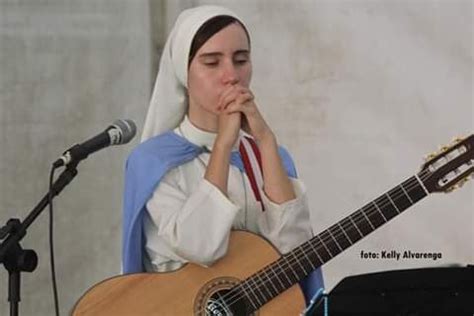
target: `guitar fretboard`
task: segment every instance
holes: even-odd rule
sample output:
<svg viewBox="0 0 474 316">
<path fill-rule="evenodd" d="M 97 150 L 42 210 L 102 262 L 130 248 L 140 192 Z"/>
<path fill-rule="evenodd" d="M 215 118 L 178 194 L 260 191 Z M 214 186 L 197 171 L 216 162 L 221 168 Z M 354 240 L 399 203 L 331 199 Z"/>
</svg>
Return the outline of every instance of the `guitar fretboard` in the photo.
<svg viewBox="0 0 474 316">
<path fill-rule="evenodd" d="M 419 174 L 410 178 L 343 219 L 283 256 L 278 260 L 241 282 L 234 290 L 240 292 L 248 307 L 253 311 L 257 310 L 267 302 L 306 277 L 314 270 L 330 260 L 346 249 L 401 213 L 405 210 L 425 197 L 428 193 L 421 180 L 424 175 L 420 172 Z"/>
</svg>

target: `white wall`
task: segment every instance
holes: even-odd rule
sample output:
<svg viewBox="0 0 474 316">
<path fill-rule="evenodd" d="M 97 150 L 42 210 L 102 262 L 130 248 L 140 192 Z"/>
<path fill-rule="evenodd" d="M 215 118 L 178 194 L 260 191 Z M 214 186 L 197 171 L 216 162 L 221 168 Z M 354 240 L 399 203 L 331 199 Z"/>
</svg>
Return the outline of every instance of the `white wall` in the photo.
<svg viewBox="0 0 474 316">
<path fill-rule="evenodd" d="M 66 3 L 58 1 L 5 1 L 0 4 L 0 155 L 0 223 L 13 216 L 23 218 L 47 189 L 48 164 L 67 146 L 91 136 L 117 117 L 131 118 L 142 125 L 157 63 L 156 56 L 164 39 L 164 29 L 168 30 L 181 9 L 201 3 L 221 3 L 236 11 L 247 24 L 252 35 L 252 50 L 254 69 L 253 88 L 259 105 L 282 144 L 290 150 L 297 164 L 300 176 L 306 184 L 315 232 L 321 231 L 417 172 L 424 156 L 450 141 L 452 137 L 473 133 L 473 5 L 471 1 L 361 1 L 149 1 L 109 1 Z M 56 204 L 56 255 L 62 310 L 66 312 L 85 289 L 120 270 L 121 181 L 124 158 L 132 145 L 97 153 L 81 166 L 79 178 L 61 195 Z M 474 263 L 473 184 L 447 195 L 432 195 L 324 266 L 328 291 L 345 276 L 384 270 Z M 47 213 L 30 230 L 24 245 L 40 251 L 40 266 L 35 275 L 24 275 L 22 309 L 25 315 L 47 315 L 52 313 L 47 240 Z M 369 260 L 360 258 L 360 250 L 378 252 L 383 250 L 441 252 L 442 260 Z M 6 288 L 0 289 L 0 314 L 7 313 Z M 0 274 L 6 285 L 6 272 Z"/>
</svg>

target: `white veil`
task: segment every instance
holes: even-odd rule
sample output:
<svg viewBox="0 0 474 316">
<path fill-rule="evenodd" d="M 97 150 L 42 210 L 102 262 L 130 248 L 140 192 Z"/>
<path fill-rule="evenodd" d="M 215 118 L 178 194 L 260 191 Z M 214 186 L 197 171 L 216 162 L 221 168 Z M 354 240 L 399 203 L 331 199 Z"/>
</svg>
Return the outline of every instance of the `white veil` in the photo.
<svg viewBox="0 0 474 316">
<path fill-rule="evenodd" d="M 168 37 L 161 57 L 159 69 L 145 122 L 141 139 L 142 142 L 154 136 L 175 128 L 183 119 L 187 109 L 187 93 L 188 57 L 192 41 L 196 33 L 203 24 L 210 19 L 216 16 L 225 15 L 231 16 L 241 21 L 232 11 L 223 7 L 207 5 L 197 7 L 183 11 L 178 17 L 172 30 Z"/>
</svg>

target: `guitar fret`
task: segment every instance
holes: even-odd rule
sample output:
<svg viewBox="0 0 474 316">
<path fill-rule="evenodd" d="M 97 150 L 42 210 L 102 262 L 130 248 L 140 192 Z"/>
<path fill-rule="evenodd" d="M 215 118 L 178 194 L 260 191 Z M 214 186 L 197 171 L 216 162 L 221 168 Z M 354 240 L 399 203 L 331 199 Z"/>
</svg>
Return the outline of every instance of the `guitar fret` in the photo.
<svg viewBox="0 0 474 316">
<path fill-rule="evenodd" d="M 294 253 L 299 259 L 300 264 L 302 265 L 306 274 L 308 274 L 315 269 L 315 265 L 314 264 L 312 259 L 311 261 L 310 255 L 312 255 L 312 249 L 309 248 L 307 244 L 308 243 L 304 243 L 299 246 L 293 250 Z"/>
<path fill-rule="evenodd" d="M 402 190 L 405 195 L 408 199 L 410 202 L 412 206 L 414 203 L 406 191 L 403 186 L 403 184 L 399 186 Z"/>
<path fill-rule="evenodd" d="M 368 215 L 371 220 L 371 222 L 375 228 L 374 229 L 379 227 L 385 223 L 387 222 L 387 220 L 386 213 L 384 212 L 387 208 L 387 204 L 383 200 L 381 204 L 377 202 L 376 198 L 373 202 L 373 203 L 376 207 L 378 211 L 379 212 L 372 212 L 368 214 Z"/>
<path fill-rule="evenodd" d="M 296 273 L 291 264 L 288 264 L 289 267 L 291 271 L 291 273 L 292 271 L 296 278 L 294 279 L 297 280 L 299 279 L 299 275 Z"/>
<path fill-rule="evenodd" d="M 251 292 L 257 300 L 258 306 L 262 306 L 265 301 L 265 299 L 260 291 L 259 293 L 258 291 L 258 287 L 256 282 L 252 276 L 250 279 L 249 277 L 249 282 L 248 286 Z M 256 294 L 260 294 L 263 298 L 263 303 L 261 302 L 259 296 Z M 252 283 L 253 280 L 254 286 L 250 283 Z"/>
<path fill-rule="evenodd" d="M 317 235 L 318 238 L 321 242 L 323 246 L 326 250 L 332 259 L 333 256 L 334 257 L 329 249 L 323 241 L 320 236 L 321 235 Z"/>
<path fill-rule="evenodd" d="M 301 247 L 303 246 L 298 247 L 302 250 L 301 251 L 309 264 L 311 265 L 311 270 L 314 270 L 315 268 L 314 264 L 312 262 L 306 254 L 306 251 Z"/>
<path fill-rule="evenodd" d="M 345 230 L 340 223 L 339 221 L 337 224 L 339 227 L 339 228 L 343 233 L 343 234 L 348 242 L 349 242 L 349 244 L 346 248 L 352 245 L 353 243 L 353 242 L 350 238 L 348 234 L 347 234 Z"/>
<path fill-rule="evenodd" d="M 361 211 L 361 212 L 365 218 L 366 218 L 368 223 L 369 223 L 373 231 L 374 230 L 376 229 L 370 220 L 365 213 L 366 212 Z M 377 205 L 376 208 L 378 209 Z"/>
<path fill-rule="evenodd" d="M 258 300 L 258 304 L 259 306 L 263 306 L 266 302 L 267 301 L 265 296 L 262 290 L 260 289 L 259 284 L 258 284 L 256 279 L 254 279 L 254 282 L 255 286 L 254 291 L 256 294 L 259 294 L 259 296 L 257 295 L 257 297 L 262 298 L 262 301 Z M 257 278 L 258 280 L 258 275 Z"/>
<path fill-rule="evenodd" d="M 337 252 L 336 255 L 340 253 L 353 244 L 351 242 L 346 236 L 345 231 L 341 232 L 341 226 L 339 225 L 332 225 L 332 226 L 327 229 L 327 230 L 331 237 L 334 241 L 336 247 L 338 248 L 334 250 Z"/>
<path fill-rule="evenodd" d="M 362 239 L 363 236 L 364 238 L 364 236 L 356 224 L 352 219 L 352 217 L 351 219 L 352 213 L 349 217 L 348 215 L 349 220 L 351 221 L 353 225 L 359 233 Z"/>
<path fill-rule="evenodd" d="M 272 297 L 272 295 L 268 288 L 265 286 L 265 282 L 261 274 L 258 273 L 254 275 L 257 278 L 256 283 L 255 281 L 257 287 L 256 287 L 260 292 L 262 294 L 263 300 L 264 303 L 271 299 Z M 266 291 L 269 295 L 267 298 L 265 292 Z M 257 285 L 257 281 L 259 282 Z"/>
<path fill-rule="evenodd" d="M 393 198 L 393 204 L 387 197 L 387 196 L 391 196 L 393 194 L 385 194 L 385 195 L 378 198 L 379 202 L 378 205 L 382 205 L 383 206 L 381 209 L 387 221 L 391 219 L 400 214 L 400 208 L 396 207 L 396 203 L 394 206 L 395 201 Z"/>
<path fill-rule="evenodd" d="M 418 175 L 415 175 L 416 180 L 418 181 L 421 187 L 422 187 L 426 194 L 427 196 L 429 193 L 429 192 L 426 188 L 424 184 L 421 180 Z"/>
<path fill-rule="evenodd" d="M 380 213 L 386 223 L 388 221 L 384 214 L 377 204 L 376 204 L 374 200 L 372 203 L 375 207 L 379 213 Z M 374 229 L 375 231 L 375 228 Z"/>
<path fill-rule="evenodd" d="M 396 210 L 397 210 L 398 214 L 402 213 L 401 212 L 398 208 L 397 206 L 392 199 L 391 199 L 389 194 L 388 193 L 384 194 L 387 196 L 392 205 L 394 205 Z"/>
<path fill-rule="evenodd" d="M 296 256 L 294 251 L 289 252 L 292 254 L 298 264 L 302 269 L 302 270 L 306 276 L 308 273 L 304 267 L 301 263 L 297 256 Z"/>
<path fill-rule="evenodd" d="M 389 191 L 389 195 L 393 201 L 399 212 L 400 213 L 407 209 L 408 208 L 413 204 L 412 202 L 404 192 L 402 187 L 400 185 Z"/>
<path fill-rule="evenodd" d="M 317 256 L 319 260 L 321 265 L 325 262 L 321 257 L 318 252 L 316 248 L 314 248 L 314 246 L 312 242 L 311 241 L 311 240 L 306 243 L 310 243 L 309 244 L 312 249 L 313 253 Z M 313 239 L 314 241 L 314 238 Z"/>
<path fill-rule="evenodd" d="M 345 217 L 340 223 L 342 223 L 340 225 L 343 229 L 345 233 L 349 236 L 349 239 L 353 245 L 355 243 L 362 238 L 360 234 L 357 230 L 358 229 L 354 229 L 354 226 L 349 217 Z"/>
<path fill-rule="evenodd" d="M 361 209 L 355 213 L 353 217 L 356 222 L 358 227 L 364 236 L 368 234 L 373 231 L 372 226 L 373 222 L 369 219 L 365 218 L 368 217 L 373 214 L 369 214 L 363 213 L 363 208 Z"/>
<path fill-rule="evenodd" d="M 321 232 L 318 237 L 325 248 L 326 249 L 328 250 L 329 254 L 331 257 L 330 259 L 334 257 L 340 252 L 329 234 L 327 230 L 325 230 Z"/>
<path fill-rule="evenodd" d="M 286 261 L 285 257 L 282 257 L 281 259 L 276 262 L 276 264 L 277 266 L 285 277 L 288 282 L 288 286 L 289 285 L 293 284 L 292 280 L 289 277 L 286 270 L 284 269 L 283 268 L 281 265 L 282 262 L 286 263 Z"/>
<path fill-rule="evenodd" d="M 269 268 L 272 273 L 273 273 L 277 280 L 280 284 L 281 285 L 281 289 L 282 291 L 287 288 L 280 279 L 278 274 L 274 271 L 272 267 L 274 265 L 272 264 L 268 266 L 270 267 Z"/>
<path fill-rule="evenodd" d="M 329 229 L 327 230 L 332 239 L 334 240 L 336 245 L 337 245 L 341 252 L 343 251 L 343 250 L 337 241 L 334 237 L 330 230 Z"/>
<path fill-rule="evenodd" d="M 241 282 L 240 284 L 236 286 L 237 291 L 239 291 L 238 289 L 240 289 L 240 292 L 241 292 L 247 297 L 247 301 L 250 302 L 255 311 L 257 308 L 257 307 L 254 303 L 252 299 L 245 289 L 244 288 L 246 282 Z M 232 303 L 229 304 L 232 305 Z"/>
<path fill-rule="evenodd" d="M 259 298 L 252 289 L 252 288 L 249 283 L 247 283 L 247 281 L 241 283 L 242 287 L 242 289 L 246 295 L 248 298 L 249 296 L 249 301 L 250 301 L 254 309 L 257 310 L 258 308 L 258 306 L 254 304 L 255 299 L 261 307 L 260 299 Z M 249 294 L 248 296 L 249 292 L 255 298 L 253 299 L 251 298 Z M 245 291 L 245 287 L 246 285 L 249 291 L 250 292 Z M 249 277 L 248 282 L 251 282 L 252 280 L 252 278 L 250 278 Z"/>
<path fill-rule="evenodd" d="M 271 276 L 268 274 L 267 273 L 267 269 L 265 269 L 261 272 L 263 273 L 265 277 L 268 282 L 265 283 L 270 283 L 270 284 L 273 288 L 275 290 L 275 294 L 272 293 L 271 297 L 274 297 L 278 295 L 279 293 L 278 289 L 277 289 L 273 283 Z"/>
<path fill-rule="evenodd" d="M 427 195 L 423 189 L 418 182 L 419 181 L 416 177 L 412 177 L 401 184 L 402 188 L 405 184 L 409 188 L 407 191 L 411 201 L 415 203 L 417 202 Z"/>
</svg>

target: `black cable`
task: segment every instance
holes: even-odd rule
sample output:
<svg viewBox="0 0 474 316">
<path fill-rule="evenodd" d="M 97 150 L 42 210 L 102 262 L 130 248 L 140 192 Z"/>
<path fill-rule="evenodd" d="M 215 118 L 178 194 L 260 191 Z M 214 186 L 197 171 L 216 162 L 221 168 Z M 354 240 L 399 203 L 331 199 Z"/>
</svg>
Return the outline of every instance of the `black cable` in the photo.
<svg viewBox="0 0 474 316">
<path fill-rule="evenodd" d="M 49 233 L 50 255 L 50 263 L 52 279 L 52 284 L 54 300 L 55 310 L 55 316 L 59 316 L 59 303 L 57 291 L 56 277 L 55 272 L 54 254 L 53 231 L 53 193 L 52 188 L 53 182 L 54 172 L 56 168 L 52 167 L 50 172 L 49 185 L 49 191 L 48 195 L 49 203 Z"/>
</svg>

